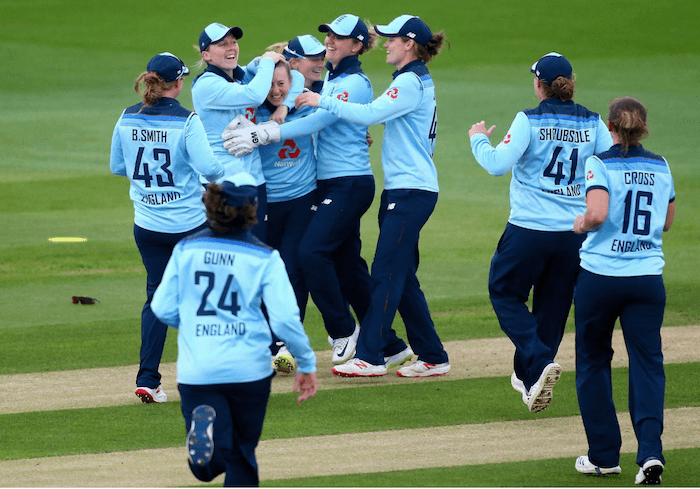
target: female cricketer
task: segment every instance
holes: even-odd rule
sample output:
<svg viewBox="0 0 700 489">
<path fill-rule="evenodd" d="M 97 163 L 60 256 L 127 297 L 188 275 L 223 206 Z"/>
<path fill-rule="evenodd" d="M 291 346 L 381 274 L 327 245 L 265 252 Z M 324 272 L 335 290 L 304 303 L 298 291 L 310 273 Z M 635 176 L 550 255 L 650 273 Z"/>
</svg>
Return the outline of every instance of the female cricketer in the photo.
<svg viewBox="0 0 700 489">
<path fill-rule="evenodd" d="M 279 53 L 267 52 L 260 57 L 257 73 L 253 74 L 238 65 L 239 46 L 238 41 L 243 35 L 243 31 L 238 27 L 228 27 L 219 23 L 212 23 L 205 28 L 200 35 L 198 44 L 202 61 L 206 64 L 205 70 L 194 79 L 192 87 L 192 97 L 195 110 L 199 115 L 206 130 L 209 142 L 215 154 L 223 164 L 227 176 L 243 171 L 251 173 L 255 178 L 259 190 L 258 223 L 252 232 L 261 239 L 265 241 L 267 204 L 265 184 L 258 151 L 254 151 L 248 155 L 236 157 L 228 153 L 223 147 L 222 133 L 229 123 L 239 115 L 252 119 L 256 107 L 263 103 L 270 89 L 275 64 L 284 59 Z M 293 106 L 293 101 L 289 100 L 289 106 Z"/>
<path fill-rule="evenodd" d="M 512 169 L 510 189 L 510 216 L 491 263 L 489 278 L 490 298 L 501 327 L 515 345 L 514 366 L 511 384 L 520 394 L 529 411 L 538 412 L 546 408 L 552 400 L 552 389 L 561 376 L 561 366 L 554 361 L 562 338 L 572 301 L 574 286 L 579 267 L 578 252 L 584 237 L 572 231 L 573 218 L 585 208 L 583 163 L 589 156 L 610 149 L 613 140 L 599 115 L 573 102 L 575 82 L 572 66 L 564 56 L 553 52 L 543 56 L 532 67 L 535 93 L 541 102 L 537 108 L 522 111 L 517 114 L 503 141 L 494 148 L 488 140 L 496 126 L 486 129 L 484 121 L 474 124 L 469 131 L 472 151 L 478 163 L 492 175 L 502 175 Z M 532 311 L 526 304 L 532 289 L 533 294 Z"/>
<path fill-rule="evenodd" d="M 368 151 L 366 122 L 354 123 L 348 122 L 325 110 L 319 109 L 313 115 L 278 126 L 273 125 L 242 128 L 231 132 L 225 146 L 234 154 L 244 154 L 260 145 L 291 139 L 304 135 L 317 134 L 316 146 L 318 166 L 317 172 L 319 205 L 303 238 L 299 252 L 299 260 L 312 297 L 323 317 L 325 326 L 332 341 L 332 361 L 336 364 L 346 362 L 355 352 L 359 329 L 348 308 L 348 302 L 361 322 L 369 306 L 372 282 L 367 265 L 361 255 L 360 220 L 373 201 L 375 186 Z M 325 42 L 328 73 L 325 77 L 322 94 L 342 100 L 363 104 L 371 102 L 373 96 L 370 80 L 363 74 L 358 56 L 372 48 L 377 34 L 370 34 L 364 22 L 355 15 L 344 14 L 330 23 L 319 25 L 319 31 L 327 33 Z"/>
<path fill-rule="evenodd" d="M 225 471 L 224 486 L 257 486 L 259 482 L 255 450 L 262 430 L 273 374 L 270 351 L 271 330 L 284 341 L 299 363 L 293 390 L 299 390 L 298 403 L 314 396 L 317 390 L 316 359 L 299 318 L 299 310 L 279 252 L 265 245 L 251 234 L 249 228 L 255 223 L 257 199 L 256 181 L 250 174 L 240 173 L 224 179 L 222 184 L 208 184 L 204 197 L 209 228 L 180 242 L 175 248 L 152 302 L 153 311 L 163 321 L 178 329 L 178 383 L 186 429 L 189 464 L 193 474 L 202 481 L 209 481 Z M 261 300 L 266 304 L 269 325 L 261 309 Z"/>
<path fill-rule="evenodd" d="M 636 462 L 640 467 L 635 484 L 659 484 L 665 463 L 661 441 L 665 388 L 661 333 L 666 297 L 662 274 L 664 263 L 662 248 L 662 233 L 671 229 L 675 211 L 675 194 L 672 176 L 666 159 L 646 150 L 638 142 L 648 135 L 646 107 L 636 99 L 625 97 L 612 101 L 607 122 L 614 142 L 613 147 L 586 160 L 586 214 L 577 216 L 574 222 L 574 232 L 587 235 L 580 252 L 581 268 L 575 292 L 576 350 L 576 384 L 580 409 L 589 445 L 588 454 L 578 458 L 575 465 L 578 471 L 587 474 L 620 473 L 619 460 L 622 440 L 612 395 L 611 370 L 612 349 L 611 342 L 615 322 L 619 318 L 629 357 L 629 410 L 638 445 Z"/>
<path fill-rule="evenodd" d="M 334 374 L 344 376 L 378 376 L 387 374 L 387 367 L 399 366 L 412 358 L 413 352 L 396 334 L 391 325 L 398 309 L 405 323 L 408 340 L 419 357 L 412 365 L 401 368 L 397 373 L 404 377 L 422 377 L 446 374 L 450 368 L 448 357 L 436 332 L 427 303 L 416 276 L 419 260 L 418 242 L 420 232 L 432 213 L 437 202 L 439 189 L 436 169 L 432 159 L 436 142 L 437 114 L 434 81 L 425 65 L 440 51 L 445 33 L 433 34 L 428 26 L 418 17 L 403 14 L 387 25 L 374 26 L 375 32 L 386 38 L 387 63 L 396 67 L 393 82 L 384 93 L 370 104 L 346 102 L 331 96 L 306 93 L 297 97 L 297 107 L 318 106 L 341 118 L 356 123 L 385 124 L 382 152 L 382 167 L 385 175 L 379 215 L 380 231 L 371 276 L 375 282 L 370 307 L 361 324 L 356 357 L 332 368 Z"/>
<path fill-rule="evenodd" d="M 316 188 L 316 159 L 312 135 L 305 135 L 259 147 L 263 173 L 266 180 L 268 207 L 267 244 L 278 250 L 283 260 L 299 306 L 301 319 L 303 323 L 309 293 L 298 258 L 300 243 L 313 216 L 315 207 L 318 203 Z M 271 119 L 289 93 L 293 77 L 288 63 L 278 63 L 275 69 L 271 90 L 265 102 L 256 109 L 256 121 L 263 123 Z M 273 362 L 276 370 L 288 373 L 294 368 L 294 362 L 286 347 L 273 338 L 277 344 L 273 349 L 275 356 Z M 293 108 L 286 116 L 287 121 L 297 120 L 313 112 L 313 109 L 299 110 Z"/>
<path fill-rule="evenodd" d="M 174 246 L 182 238 L 204 227 L 205 217 L 201 197 L 200 174 L 206 181 L 213 181 L 223 176 L 224 170 L 209 146 L 204 128 L 197 114 L 182 107 L 176 99 L 183 87 L 183 77 L 190 72 L 180 59 L 171 53 L 166 52 L 155 56 L 148 62 L 147 71 L 136 78 L 135 89 L 143 98 L 142 102 L 124 110 L 114 129 L 111 148 L 110 169 L 114 174 L 128 177 L 130 182 L 130 196 L 134 203 L 134 237 L 147 272 L 147 298 L 142 313 L 140 366 L 136 381 L 136 394 L 145 403 L 166 402 L 167 396 L 160 386 L 161 375 L 158 370 L 167 334 L 167 325 L 159 321 L 151 310 L 151 302 Z"/>
</svg>

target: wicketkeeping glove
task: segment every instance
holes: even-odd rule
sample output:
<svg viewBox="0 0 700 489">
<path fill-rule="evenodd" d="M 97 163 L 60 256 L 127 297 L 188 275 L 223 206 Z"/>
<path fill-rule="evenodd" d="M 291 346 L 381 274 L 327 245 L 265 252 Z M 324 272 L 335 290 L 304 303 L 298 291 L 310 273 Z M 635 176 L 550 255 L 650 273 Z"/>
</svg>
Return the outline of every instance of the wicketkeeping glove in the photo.
<svg viewBox="0 0 700 489">
<path fill-rule="evenodd" d="M 269 121 L 261 124 L 251 126 L 239 125 L 236 129 L 230 130 L 227 129 L 222 135 L 224 139 L 224 147 L 229 153 L 238 157 L 245 155 L 253 151 L 254 147 L 280 141 L 280 132 L 279 125 L 273 121 Z"/>
<path fill-rule="evenodd" d="M 222 138 L 225 140 L 230 139 L 232 132 L 236 129 L 243 127 L 253 127 L 255 124 L 249 120 L 243 115 L 239 114 L 228 124 L 222 134 Z"/>
</svg>

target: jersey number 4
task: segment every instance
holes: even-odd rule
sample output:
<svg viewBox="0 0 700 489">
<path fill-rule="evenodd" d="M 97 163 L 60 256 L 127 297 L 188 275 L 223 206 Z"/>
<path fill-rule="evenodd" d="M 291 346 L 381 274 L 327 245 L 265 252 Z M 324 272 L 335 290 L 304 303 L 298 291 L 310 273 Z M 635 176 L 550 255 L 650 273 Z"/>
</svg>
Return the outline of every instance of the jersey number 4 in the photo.
<svg viewBox="0 0 700 489">
<path fill-rule="evenodd" d="M 563 149 L 563 146 L 557 146 L 554 151 L 550 162 L 544 171 L 543 176 L 553 178 L 555 182 L 555 185 L 559 186 L 566 176 L 564 172 L 564 162 L 558 160 L 560 154 Z M 578 149 L 574 148 L 569 157 L 570 162 L 571 162 L 569 174 L 570 175 L 566 185 L 571 185 L 575 179 L 578 160 Z"/>
<path fill-rule="evenodd" d="M 156 176 L 156 182 L 159 187 L 170 187 L 175 186 L 172 174 L 169 169 L 171 162 L 170 152 L 169 149 L 153 148 L 153 161 L 160 163 L 160 171 Z M 145 150 L 143 146 L 139 148 L 136 158 L 132 180 L 142 180 L 146 188 L 150 188 L 153 177 L 150 172 L 149 163 L 142 161 Z M 165 176 L 165 178 L 160 173 L 162 172 Z M 163 161 L 161 162 L 161 156 Z"/>
<path fill-rule="evenodd" d="M 210 295 L 214 289 L 215 285 L 215 275 L 213 272 L 201 271 L 195 271 L 195 285 L 199 285 L 203 280 L 207 280 L 207 286 L 202 296 L 200 305 L 197 311 L 197 316 L 216 316 L 217 312 L 214 309 L 208 308 L 208 300 Z M 220 310 L 228 311 L 235 316 L 241 309 L 238 303 L 238 295 L 236 291 L 230 290 L 233 279 L 233 275 L 229 274 L 218 301 L 217 305 Z"/>
</svg>

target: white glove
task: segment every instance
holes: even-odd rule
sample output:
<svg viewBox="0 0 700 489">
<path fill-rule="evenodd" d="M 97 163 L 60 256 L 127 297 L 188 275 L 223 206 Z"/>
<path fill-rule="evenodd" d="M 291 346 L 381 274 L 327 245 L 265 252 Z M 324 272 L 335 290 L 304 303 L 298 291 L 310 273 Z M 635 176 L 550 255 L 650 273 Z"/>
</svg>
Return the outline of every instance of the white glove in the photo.
<svg viewBox="0 0 700 489">
<path fill-rule="evenodd" d="M 243 115 L 239 114 L 228 124 L 222 134 L 222 139 L 226 140 L 230 138 L 233 131 L 238 128 L 245 127 L 250 127 L 255 125 Z"/>
<path fill-rule="evenodd" d="M 280 141 L 280 132 L 279 125 L 273 121 L 269 121 L 264 123 L 250 127 L 244 126 L 239 127 L 231 131 L 226 131 L 221 135 L 225 138 L 224 147 L 229 153 L 238 157 L 245 155 L 253 151 L 256 147 Z"/>
</svg>

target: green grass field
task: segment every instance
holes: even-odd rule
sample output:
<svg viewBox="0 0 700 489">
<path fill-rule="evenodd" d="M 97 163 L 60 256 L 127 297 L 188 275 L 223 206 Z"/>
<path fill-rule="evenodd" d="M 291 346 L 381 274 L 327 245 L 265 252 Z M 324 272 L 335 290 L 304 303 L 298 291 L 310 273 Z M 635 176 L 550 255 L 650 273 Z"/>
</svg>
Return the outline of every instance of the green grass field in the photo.
<svg viewBox="0 0 700 489">
<path fill-rule="evenodd" d="M 0 299 L 0 375 L 137 365 L 141 312 L 145 294 L 145 273 L 132 236 L 133 212 L 126 179 L 111 175 L 108 166 L 112 129 L 123 108 L 138 102 L 132 84 L 153 54 L 169 50 L 182 58 L 193 71 L 198 56 L 193 47 L 203 27 L 215 21 L 242 26 L 241 61 L 259 54 L 270 44 L 307 33 L 318 35 L 317 26 L 348 10 L 382 25 L 404 12 L 421 16 L 434 30 L 444 29 L 451 45 L 429 65 L 437 87 L 439 119 L 436 159 L 442 192 L 435 212 L 422 233 L 420 278 L 443 341 L 503 337 L 486 293 L 489 261 L 508 216 L 508 176 L 492 178 L 476 163 L 470 151 L 468 129 L 478 120 L 498 125 L 491 142 L 501 139 L 517 111 L 537 105 L 529 66 L 543 54 L 558 50 L 572 62 L 578 81 L 576 101 L 605 116 L 611 99 L 627 94 L 639 98 L 648 107 L 650 136 L 644 147 L 667 157 L 675 180 L 677 220 L 665 239 L 666 326 L 700 325 L 700 225 L 695 217 L 700 211 L 700 178 L 696 168 L 695 136 L 700 133 L 700 40 L 697 34 L 698 0 L 656 1 L 574 0 L 557 7 L 506 0 L 489 3 L 450 0 L 431 5 L 413 0 L 394 5 L 358 0 L 351 7 L 322 3 L 269 2 L 264 5 L 210 2 L 157 1 L 147 5 L 128 0 L 105 3 L 80 0 L 0 0 L 0 61 L 5 68 L 5 83 L 0 84 Z M 262 439 L 368 432 L 527 419 L 532 418 L 514 400 L 506 377 L 391 386 L 379 382 L 369 387 L 323 391 L 293 417 L 287 416 L 292 394 L 274 394 Z M 179 403 L 143 407 L 130 391 L 123 394 L 134 397 L 134 405 L 0 415 L 0 460 L 182 446 L 183 434 Z M 571 459 L 554 456 L 545 460 L 391 472 L 373 472 L 261 482 L 269 486 L 631 486 L 634 456 L 623 454 L 624 478 L 602 480 L 578 477 Z M 696 362 L 669 366 L 667 408 L 700 406 Z M 696 486 L 700 469 L 700 447 L 668 451 L 664 482 L 677 486 Z M 360 58 L 377 94 L 390 84 L 393 68 L 384 63 L 385 53 L 381 48 Z M 564 376 L 555 401 L 543 417 L 566 417 L 578 414 L 572 374 Z M 376 203 L 363 220 L 364 257 L 371 263 L 377 235 Z M 326 332 L 313 306 L 305 326 L 315 350 L 327 350 Z M 380 192 L 381 126 L 372 126 L 372 160 Z M 615 369 L 616 405 L 625 410 L 626 369 Z M 93 307 L 72 305 L 71 295 L 96 296 L 102 303 Z M 47 239 L 59 236 L 85 237 L 86 243 L 54 244 Z M 175 332 L 171 331 L 163 362 L 176 359 Z M 110 379 L 95 378 L 95 389 L 108 390 Z M 188 86 L 179 99 L 185 107 L 192 107 Z M 151 428 L 160 436 L 141 436 Z M 0 387 L 2 397 L 13 393 Z"/>
</svg>

